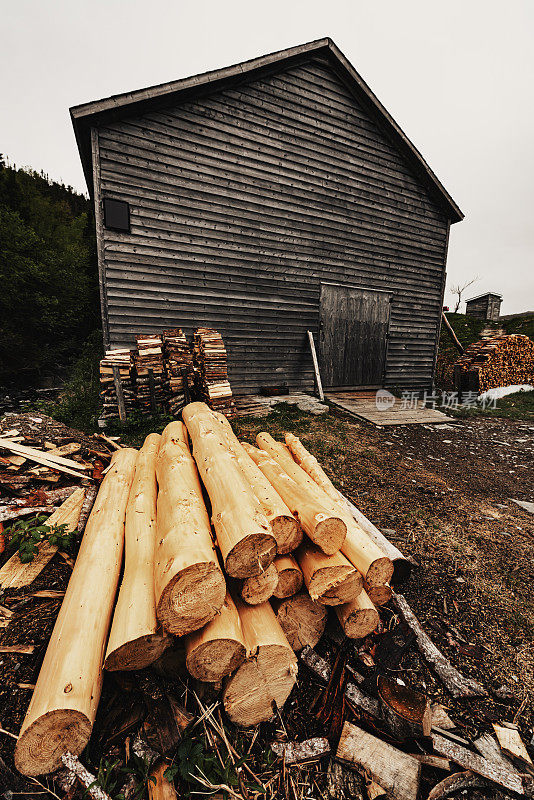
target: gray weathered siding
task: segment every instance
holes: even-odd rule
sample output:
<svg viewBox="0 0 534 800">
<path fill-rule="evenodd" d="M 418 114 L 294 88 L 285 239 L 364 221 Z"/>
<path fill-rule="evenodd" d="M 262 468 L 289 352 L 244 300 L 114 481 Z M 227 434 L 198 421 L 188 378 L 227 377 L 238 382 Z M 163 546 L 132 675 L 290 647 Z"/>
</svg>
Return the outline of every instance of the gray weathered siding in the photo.
<svg viewBox="0 0 534 800">
<path fill-rule="evenodd" d="M 130 201 L 131 234 L 103 230 L 107 314 L 112 345 L 133 343 L 135 332 L 148 332 L 179 325 L 188 333 L 197 325 L 212 325 L 222 332 L 229 351 L 230 378 L 237 393 L 286 382 L 290 388 L 311 387 L 314 375 L 305 332 L 310 327 L 317 335 L 320 281 L 391 290 L 393 298 L 385 385 L 418 387 L 430 385 L 441 309 L 448 220 L 376 124 L 355 101 L 325 61 L 315 60 L 284 72 L 162 111 L 114 123 L 98 130 L 102 195 Z"/>
</svg>

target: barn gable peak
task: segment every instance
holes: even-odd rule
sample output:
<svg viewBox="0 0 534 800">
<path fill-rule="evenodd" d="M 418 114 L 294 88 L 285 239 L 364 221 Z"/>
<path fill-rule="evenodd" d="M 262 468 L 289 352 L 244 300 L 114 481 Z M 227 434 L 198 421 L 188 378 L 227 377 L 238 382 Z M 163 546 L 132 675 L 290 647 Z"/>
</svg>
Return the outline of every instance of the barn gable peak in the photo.
<svg viewBox="0 0 534 800">
<path fill-rule="evenodd" d="M 272 74 L 285 70 L 294 65 L 300 65 L 318 57 L 326 59 L 332 69 L 358 102 L 364 107 L 403 156 L 419 179 L 427 188 L 437 204 L 452 223 L 462 220 L 464 215 L 420 153 L 352 65 L 331 39 L 327 37 L 243 62 L 228 67 L 71 107 L 70 113 L 88 187 L 91 194 L 93 189 L 91 143 L 91 128 L 191 100 Z"/>
</svg>

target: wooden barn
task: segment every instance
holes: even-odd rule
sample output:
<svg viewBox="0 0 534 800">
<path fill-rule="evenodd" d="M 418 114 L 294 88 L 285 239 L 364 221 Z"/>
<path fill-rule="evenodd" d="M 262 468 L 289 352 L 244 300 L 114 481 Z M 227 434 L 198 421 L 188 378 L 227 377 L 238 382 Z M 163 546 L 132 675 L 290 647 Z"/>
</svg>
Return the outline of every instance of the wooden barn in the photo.
<svg viewBox="0 0 534 800">
<path fill-rule="evenodd" d="M 219 70 L 77 106 L 70 111 L 87 182 L 95 204 L 104 343 L 114 346 L 133 345 L 135 335 L 179 326 L 189 335 L 196 326 L 211 326 L 222 332 L 229 354 L 229 374 L 235 394 L 255 393 L 262 387 L 285 386 L 291 390 L 312 389 L 315 375 L 306 331 L 314 332 L 324 386 L 427 388 L 432 384 L 440 325 L 450 224 L 464 216 L 421 155 L 334 43 L 326 38 Z"/>
</svg>

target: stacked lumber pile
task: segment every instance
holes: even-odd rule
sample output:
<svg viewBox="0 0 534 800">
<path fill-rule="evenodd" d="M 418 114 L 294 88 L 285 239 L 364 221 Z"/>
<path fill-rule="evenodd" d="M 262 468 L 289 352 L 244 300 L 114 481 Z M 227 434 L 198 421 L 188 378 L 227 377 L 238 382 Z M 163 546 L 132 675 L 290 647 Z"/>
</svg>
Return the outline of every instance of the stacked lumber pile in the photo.
<svg viewBox="0 0 534 800">
<path fill-rule="evenodd" d="M 122 386 L 126 412 L 133 411 L 137 406 L 136 394 L 132 379 L 132 355 L 130 349 L 112 349 L 106 351 L 105 357 L 100 362 L 100 397 L 103 409 L 102 418 L 118 417 L 118 404 L 113 371 L 114 366 L 118 368 L 120 380 Z"/>
<path fill-rule="evenodd" d="M 459 389 L 468 389 L 483 393 L 489 389 L 505 386 L 527 384 L 534 384 L 534 343 L 528 336 L 517 334 L 499 335 L 483 339 L 469 346 L 464 353 L 455 363 L 455 372 L 457 383 Z"/>
<path fill-rule="evenodd" d="M 195 374 L 197 396 L 208 404 L 210 408 L 223 412 L 228 416 L 236 412 L 232 396 L 232 392 L 227 373 L 227 352 L 221 334 L 215 330 L 207 328 L 197 328 L 193 337 L 193 343 Z"/>
<path fill-rule="evenodd" d="M 141 413 L 151 413 L 151 383 L 153 383 L 154 399 L 156 406 L 164 407 L 167 398 L 165 365 L 163 355 L 163 344 L 161 336 L 154 334 L 149 335 L 136 335 L 137 349 L 133 356 L 135 375 L 135 381 L 138 407 Z"/>
<path fill-rule="evenodd" d="M 193 361 L 191 348 L 181 329 L 171 329 L 163 332 L 163 351 L 168 383 L 168 407 L 171 414 L 177 416 L 188 400 L 189 394 L 193 387 Z"/>
</svg>

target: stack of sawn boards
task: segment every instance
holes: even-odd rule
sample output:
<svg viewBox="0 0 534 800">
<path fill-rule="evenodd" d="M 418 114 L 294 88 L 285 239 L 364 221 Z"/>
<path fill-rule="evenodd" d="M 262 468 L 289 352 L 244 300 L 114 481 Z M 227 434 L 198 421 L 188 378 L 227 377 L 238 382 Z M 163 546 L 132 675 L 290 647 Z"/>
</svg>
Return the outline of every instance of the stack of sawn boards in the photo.
<svg viewBox="0 0 534 800">
<path fill-rule="evenodd" d="M 374 630 L 380 620 L 371 596 L 378 603 L 389 598 L 393 563 L 350 516 L 336 490 L 317 462 L 294 435 L 286 434 L 286 446 L 264 433 L 257 435 L 258 448 L 238 442 L 227 419 L 203 403 L 191 403 L 183 409 L 183 422 L 170 422 L 161 436 L 150 433 L 140 451 L 125 448 L 116 452 L 97 496 L 16 747 L 15 764 L 23 774 L 37 775 L 57 769 L 66 750 L 79 755 L 89 740 L 100 695 L 103 667 L 109 670 L 140 669 L 156 661 L 169 646 L 185 646 L 187 669 L 199 680 L 223 683 L 223 704 L 231 721 L 249 727 L 272 717 L 274 703 L 282 707 L 296 681 L 297 669 L 296 651 L 319 640 L 326 621 L 326 606 L 333 605 L 347 637 L 362 638 Z M 214 535 L 203 496 L 201 479 L 209 496 Z M 116 605 L 115 600 L 125 542 L 124 573 Z"/>
</svg>

